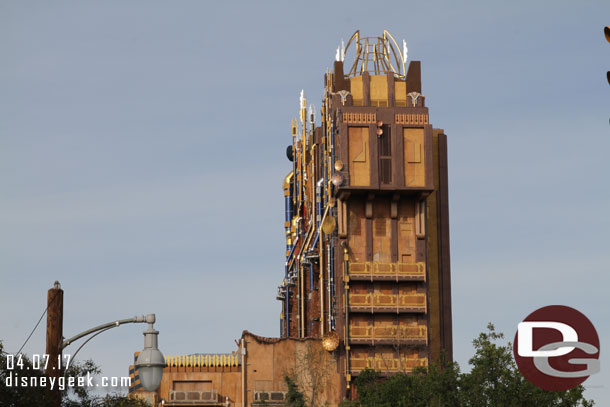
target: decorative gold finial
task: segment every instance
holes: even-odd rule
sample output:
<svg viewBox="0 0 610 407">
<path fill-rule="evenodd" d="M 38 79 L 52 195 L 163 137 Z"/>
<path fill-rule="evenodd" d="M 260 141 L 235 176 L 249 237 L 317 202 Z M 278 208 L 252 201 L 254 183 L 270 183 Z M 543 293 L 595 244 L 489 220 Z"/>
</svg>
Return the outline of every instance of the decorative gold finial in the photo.
<svg viewBox="0 0 610 407">
<path fill-rule="evenodd" d="M 335 331 L 331 331 L 324 335 L 322 342 L 322 345 L 325 350 L 330 352 L 336 350 L 339 344 L 339 336 Z"/>
<path fill-rule="evenodd" d="M 344 77 L 348 78 L 361 75 L 367 71 L 374 75 L 384 75 L 393 74 L 398 78 L 402 79 L 406 78 L 406 71 L 405 66 L 407 58 L 407 50 L 406 43 L 403 39 L 402 50 L 388 31 L 384 30 L 382 37 L 360 37 L 360 33 L 358 29 L 350 39 L 343 54 L 347 52 L 353 41 L 356 44 L 355 59 L 349 71 Z"/>
</svg>

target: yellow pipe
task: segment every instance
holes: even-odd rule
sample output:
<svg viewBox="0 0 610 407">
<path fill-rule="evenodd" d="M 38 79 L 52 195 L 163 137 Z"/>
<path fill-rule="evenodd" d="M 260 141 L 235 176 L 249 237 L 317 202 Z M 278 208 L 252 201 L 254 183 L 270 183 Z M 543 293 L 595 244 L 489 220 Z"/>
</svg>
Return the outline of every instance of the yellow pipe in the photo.
<svg viewBox="0 0 610 407">
<path fill-rule="evenodd" d="M 242 376 L 241 374 L 242 384 L 242 406 L 248 406 L 247 399 L 246 376 L 247 375 L 245 375 L 247 363 L 246 362 L 246 352 L 245 341 L 242 337 L 241 342 L 241 349 L 240 349 L 242 357 L 241 370 Z"/>
<path fill-rule="evenodd" d="M 303 272 L 303 268 L 301 264 L 299 264 L 300 286 L 300 306 L 299 310 L 300 320 L 300 336 L 302 339 L 305 335 L 304 334 L 304 285 Z"/>
<path fill-rule="evenodd" d="M 344 334 L 346 351 L 346 375 L 351 378 L 350 373 L 350 360 L 349 362 L 350 354 L 349 329 L 349 322 L 350 324 L 349 315 L 349 251 L 347 245 L 348 244 L 344 244 L 344 265 L 343 269 L 345 289 L 345 301 L 344 305 L 345 309 L 345 330 Z M 348 381 L 348 389 L 349 387 L 349 379 Z"/>
<path fill-rule="evenodd" d="M 319 252 L 319 274 L 320 282 L 319 286 L 320 300 L 320 336 L 322 337 L 324 334 L 324 327 L 325 323 L 324 318 L 324 288 L 323 290 L 324 285 L 323 270 L 324 270 L 323 241 L 323 232 L 320 227 Z"/>
</svg>

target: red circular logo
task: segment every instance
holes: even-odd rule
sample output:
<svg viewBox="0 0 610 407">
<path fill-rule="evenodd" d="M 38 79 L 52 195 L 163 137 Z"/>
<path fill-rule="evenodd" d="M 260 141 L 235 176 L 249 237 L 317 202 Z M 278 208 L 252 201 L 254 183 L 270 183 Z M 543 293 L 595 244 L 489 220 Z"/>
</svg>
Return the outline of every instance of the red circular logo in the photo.
<svg viewBox="0 0 610 407">
<path fill-rule="evenodd" d="M 514 341 L 513 353 L 518 367 L 524 377 L 534 385 L 545 390 L 556 391 L 567 390 L 582 384 L 590 375 L 599 372 L 599 359 L 600 345 L 598 335 L 591 321 L 583 314 L 575 309 L 560 305 L 551 305 L 539 309 L 530 314 L 519 325 Z"/>
</svg>

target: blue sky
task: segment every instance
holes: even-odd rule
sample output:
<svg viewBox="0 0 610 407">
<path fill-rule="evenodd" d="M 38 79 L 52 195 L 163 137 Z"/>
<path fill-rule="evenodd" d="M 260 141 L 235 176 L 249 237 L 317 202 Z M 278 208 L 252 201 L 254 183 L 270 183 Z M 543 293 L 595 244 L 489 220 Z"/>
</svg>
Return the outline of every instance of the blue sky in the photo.
<svg viewBox="0 0 610 407">
<path fill-rule="evenodd" d="M 364 35 L 378 36 L 387 28 L 397 40 L 406 38 L 411 60 L 422 60 L 422 85 L 432 123 L 448 133 L 455 358 L 465 370 L 472 351 L 471 340 L 491 321 L 512 340 L 518 322 L 538 307 L 551 304 L 571 305 L 586 314 L 596 326 L 602 342 L 602 372 L 588 380 L 588 394 L 602 405 L 610 403 L 610 378 L 605 350 L 610 344 L 610 250 L 609 126 L 610 90 L 604 75 L 610 68 L 610 46 L 603 37 L 603 26 L 610 25 L 610 3 L 600 1 L 510 2 L 377 2 L 245 2 L 163 1 L 45 2 L 2 0 L 0 6 L 0 258 L 1 287 L 0 338 L 9 352 L 18 350 L 45 307 L 46 291 L 58 279 L 65 290 L 64 335 L 69 336 L 104 322 L 150 312 L 157 313 L 160 346 L 165 355 L 231 350 L 244 328 L 265 336 L 278 336 L 280 306 L 274 295 L 283 274 L 283 203 L 281 183 L 290 166 L 284 155 L 302 87 L 313 104 L 320 105 L 325 68 L 332 66 L 336 46 L 359 28 Z M 134 325 L 111 330 L 88 343 L 79 356 L 97 360 L 107 375 L 125 375 L 134 351 L 141 350 L 143 326 Z M 25 347 L 26 353 L 44 353 L 44 322 Z"/>
</svg>

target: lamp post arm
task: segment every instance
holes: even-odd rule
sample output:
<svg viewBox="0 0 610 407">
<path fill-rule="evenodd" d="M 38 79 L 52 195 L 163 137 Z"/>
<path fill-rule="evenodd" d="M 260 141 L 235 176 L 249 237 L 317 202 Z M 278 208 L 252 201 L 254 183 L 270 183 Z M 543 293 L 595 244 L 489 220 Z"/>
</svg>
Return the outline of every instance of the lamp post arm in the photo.
<svg viewBox="0 0 610 407">
<path fill-rule="evenodd" d="M 155 314 L 149 314 L 145 316 L 138 316 L 128 319 L 118 320 L 97 326 L 95 327 L 80 333 L 62 342 L 59 347 L 60 351 L 77 340 L 81 338 L 96 332 L 105 330 L 120 326 L 121 325 L 129 323 L 145 323 L 154 324 L 155 320 Z"/>
<path fill-rule="evenodd" d="M 115 327 L 116 326 L 112 326 L 98 331 L 85 340 L 71 356 L 65 369 L 64 370 L 64 377 L 68 372 L 71 365 L 71 364 L 80 350 L 90 341 L 98 335 L 106 331 Z"/>
</svg>

